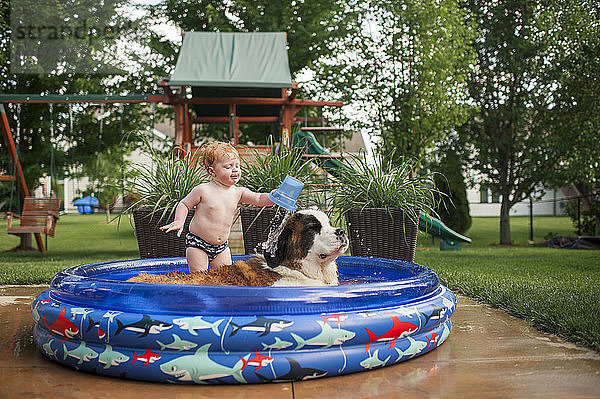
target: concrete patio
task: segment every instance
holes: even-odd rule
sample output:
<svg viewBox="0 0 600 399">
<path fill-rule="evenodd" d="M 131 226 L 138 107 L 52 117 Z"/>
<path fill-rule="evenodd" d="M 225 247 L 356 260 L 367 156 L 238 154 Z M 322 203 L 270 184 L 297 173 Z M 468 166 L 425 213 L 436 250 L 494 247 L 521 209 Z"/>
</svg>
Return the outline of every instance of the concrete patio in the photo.
<svg viewBox="0 0 600 399">
<path fill-rule="evenodd" d="M 320 398 L 341 397 L 345 399 L 358 398 L 511 398 L 600 398 L 600 354 L 566 342 L 552 335 L 541 333 L 526 322 L 480 304 L 466 297 L 459 296 L 459 305 L 453 319 L 453 330 L 447 341 L 437 349 L 420 357 L 392 366 L 356 374 L 302 382 L 239 386 L 184 386 L 123 380 L 78 372 L 48 360 L 38 352 L 33 342 L 32 331 L 34 323 L 30 313 L 30 303 L 46 286 L 0 287 L 0 398 L 145 398 L 257 398 Z"/>
</svg>

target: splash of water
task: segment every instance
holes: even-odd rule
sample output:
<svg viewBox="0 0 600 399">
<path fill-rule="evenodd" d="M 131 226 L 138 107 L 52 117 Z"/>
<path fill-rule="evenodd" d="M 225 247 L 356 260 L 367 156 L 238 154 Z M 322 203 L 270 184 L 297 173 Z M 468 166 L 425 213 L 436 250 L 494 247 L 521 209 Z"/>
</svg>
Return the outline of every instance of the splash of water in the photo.
<svg viewBox="0 0 600 399">
<path fill-rule="evenodd" d="M 292 216 L 294 212 L 286 209 L 284 211 L 284 215 L 280 223 L 277 226 L 277 216 L 272 220 L 269 227 L 269 232 L 268 236 L 267 241 L 259 244 L 259 248 L 261 248 L 263 253 L 268 252 L 271 256 L 275 255 L 277 248 L 277 242 L 287 220 Z"/>
</svg>

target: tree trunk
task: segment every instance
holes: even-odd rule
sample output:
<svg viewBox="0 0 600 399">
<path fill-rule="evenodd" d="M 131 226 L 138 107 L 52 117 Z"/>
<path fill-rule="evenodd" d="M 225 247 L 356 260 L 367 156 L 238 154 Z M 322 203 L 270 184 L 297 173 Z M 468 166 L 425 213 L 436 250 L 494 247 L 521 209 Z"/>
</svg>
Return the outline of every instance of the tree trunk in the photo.
<svg viewBox="0 0 600 399">
<path fill-rule="evenodd" d="M 111 219 L 110 218 L 111 214 L 110 216 L 110 206 L 108 205 L 107 204 L 105 208 L 106 212 L 106 223 L 109 223 Z"/>
<path fill-rule="evenodd" d="M 500 244 L 505 245 L 511 245 L 510 219 L 509 213 L 510 205 L 507 196 L 502 196 L 501 208 L 500 215 Z"/>
</svg>

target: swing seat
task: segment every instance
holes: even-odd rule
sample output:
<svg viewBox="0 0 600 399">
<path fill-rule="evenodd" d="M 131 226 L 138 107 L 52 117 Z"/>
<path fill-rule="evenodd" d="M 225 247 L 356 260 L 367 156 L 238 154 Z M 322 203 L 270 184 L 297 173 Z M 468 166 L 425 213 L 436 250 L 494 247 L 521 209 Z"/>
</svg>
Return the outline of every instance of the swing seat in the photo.
<svg viewBox="0 0 600 399">
<path fill-rule="evenodd" d="M 55 234 L 56 222 L 59 218 L 60 199 L 55 197 L 24 197 L 22 213 L 18 215 L 11 212 L 7 212 L 8 219 L 7 224 L 7 234 L 38 233 L 43 233 L 52 236 Z M 12 226 L 13 218 L 20 219 L 20 226 Z"/>
</svg>

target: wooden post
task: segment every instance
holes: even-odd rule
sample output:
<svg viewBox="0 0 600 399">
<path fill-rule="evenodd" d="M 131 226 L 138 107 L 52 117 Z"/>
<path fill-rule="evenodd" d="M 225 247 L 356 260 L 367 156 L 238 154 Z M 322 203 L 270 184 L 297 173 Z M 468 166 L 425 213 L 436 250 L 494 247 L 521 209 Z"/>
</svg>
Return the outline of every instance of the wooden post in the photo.
<svg viewBox="0 0 600 399">
<path fill-rule="evenodd" d="M 238 116 L 234 116 L 234 145 L 239 145 L 239 118 Z"/>
<path fill-rule="evenodd" d="M 577 232 L 578 236 L 581 236 L 581 196 L 577 197 Z"/>
<path fill-rule="evenodd" d="M 281 129 L 280 133 L 282 138 L 280 139 L 282 148 L 291 148 L 291 125 L 290 110 L 289 106 L 283 106 L 282 114 Z"/>
<path fill-rule="evenodd" d="M 184 112 L 183 129 L 184 135 L 183 142 L 192 146 L 194 141 L 193 132 L 193 120 L 190 113 L 188 104 L 184 104 L 183 114 Z"/>
<path fill-rule="evenodd" d="M 533 242 L 534 233 L 533 224 L 533 202 L 531 196 L 529 199 L 529 217 L 530 229 L 529 240 Z"/>
<path fill-rule="evenodd" d="M 235 146 L 239 145 L 239 118 L 236 114 L 236 104 L 229 104 L 230 124 L 230 142 Z"/>
<path fill-rule="evenodd" d="M 282 146 L 287 146 L 288 148 L 292 146 L 291 128 L 294 120 L 296 116 L 304 106 L 297 106 L 284 105 L 282 108 L 281 134 L 281 140 Z"/>
<path fill-rule="evenodd" d="M 280 138 L 281 148 L 291 148 L 291 121 L 289 111 L 290 108 L 289 101 L 287 98 L 287 89 L 283 88 L 281 90 L 281 98 L 285 101 L 281 107 L 280 133 Z"/>
<path fill-rule="evenodd" d="M 173 103 L 174 108 L 175 124 L 175 146 L 183 146 L 184 142 L 184 121 L 185 117 L 184 112 L 184 103 Z"/>
</svg>

